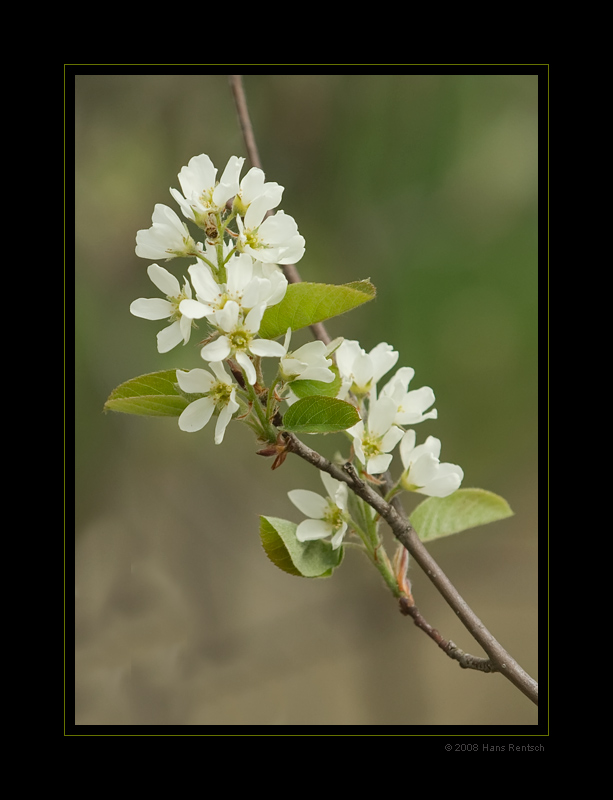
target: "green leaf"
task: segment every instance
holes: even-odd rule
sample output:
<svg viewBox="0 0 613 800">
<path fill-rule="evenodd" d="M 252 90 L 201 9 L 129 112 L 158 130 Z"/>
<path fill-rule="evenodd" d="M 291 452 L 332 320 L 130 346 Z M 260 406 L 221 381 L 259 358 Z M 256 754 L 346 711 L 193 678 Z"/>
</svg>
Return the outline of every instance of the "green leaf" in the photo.
<svg viewBox="0 0 613 800">
<path fill-rule="evenodd" d="M 179 389 L 176 379 L 176 370 L 166 370 L 145 375 L 132 379 L 118 386 L 111 394 L 105 404 L 104 409 L 124 413 L 149 416 L 179 416 L 188 405 L 190 401 Z"/>
<path fill-rule="evenodd" d="M 481 489 L 459 489 L 452 494 L 444 498 L 431 497 L 419 504 L 410 515 L 411 523 L 422 541 L 430 541 L 481 525 L 509 517 L 514 515 L 506 500 L 491 492 Z"/>
<path fill-rule="evenodd" d="M 345 430 L 358 423 L 360 419 L 357 409 L 349 403 L 338 399 L 319 395 L 314 395 L 299 400 L 290 406 L 283 416 L 283 429 L 295 433 L 331 433 Z"/>
<path fill-rule="evenodd" d="M 332 397 L 336 397 L 341 387 L 342 381 L 337 367 L 334 365 L 329 368 L 335 375 L 335 379 L 330 383 L 325 383 L 320 381 L 308 380 L 297 380 L 290 383 L 292 391 L 297 397 L 302 398 L 316 395 Z"/>
<path fill-rule="evenodd" d="M 343 555 L 343 547 L 333 550 L 331 544 L 323 540 L 300 542 L 296 539 L 296 524 L 279 518 L 260 516 L 260 536 L 263 547 L 270 560 L 278 567 L 289 574 L 311 578 L 331 576 L 333 570 L 340 565 Z"/>
<path fill-rule="evenodd" d="M 289 327 L 294 331 L 325 320 L 346 312 L 374 298 L 377 290 L 369 280 L 365 280 L 342 285 L 333 285 L 309 283 L 305 282 L 290 284 L 282 301 L 266 310 L 263 316 L 259 331 L 261 338 L 274 339 L 285 334 Z"/>
</svg>

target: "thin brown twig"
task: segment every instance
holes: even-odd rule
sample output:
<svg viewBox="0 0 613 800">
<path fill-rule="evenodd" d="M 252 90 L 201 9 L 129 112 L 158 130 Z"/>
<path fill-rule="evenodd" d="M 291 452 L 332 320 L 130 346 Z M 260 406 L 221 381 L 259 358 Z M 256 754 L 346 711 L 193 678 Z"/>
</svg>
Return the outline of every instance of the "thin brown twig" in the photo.
<svg viewBox="0 0 613 800">
<path fill-rule="evenodd" d="M 230 75 L 229 80 L 234 97 L 240 126 L 244 136 L 247 153 L 252 165 L 261 169 L 261 162 L 251 122 L 242 80 L 242 75 Z M 285 264 L 281 267 L 289 283 L 301 283 L 302 279 L 295 264 Z M 315 338 L 329 344 L 332 340 L 322 322 L 309 326 Z"/>
<path fill-rule="evenodd" d="M 246 147 L 248 156 L 251 162 L 252 166 L 262 168 L 258 151 L 248 110 L 242 79 L 242 75 L 230 75 L 229 80 L 234 97 L 239 121 Z"/>
<path fill-rule="evenodd" d="M 349 461 L 341 469 L 300 441 L 295 435 L 286 433 L 288 449 L 319 469 L 348 484 L 354 493 L 365 501 L 384 518 L 395 536 L 417 562 L 467 629 L 490 657 L 486 659 L 466 654 L 452 642 L 444 640 L 438 631 L 428 624 L 415 606 L 401 601 L 401 613 L 412 617 L 416 625 L 426 632 L 450 657 L 458 661 L 462 667 L 476 669 L 486 672 L 500 672 L 538 706 L 538 684 L 529 676 L 492 635 L 464 600 L 427 550 L 412 527 L 398 496 L 388 503 L 359 477 Z M 248 155 L 253 165 L 262 168 L 249 115 L 241 75 L 229 76 Z M 316 339 L 329 343 L 330 339 L 324 324 L 318 323 L 310 327 Z M 296 283 L 302 281 L 295 265 L 284 265 L 283 269 L 289 282 Z M 389 483 L 391 477 L 386 473 L 385 483 Z"/>
<path fill-rule="evenodd" d="M 410 602 L 406 597 L 401 597 L 399 601 L 400 609 L 401 613 L 412 618 L 416 626 L 422 630 L 451 658 L 458 661 L 461 667 L 467 669 L 472 669 L 488 673 L 499 671 L 497 666 L 489 659 L 474 656 L 466 653 L 459 648 L 450 640 L 445 640 L 441 634 L 426 621 L 416 606 Z"/>
</svg>

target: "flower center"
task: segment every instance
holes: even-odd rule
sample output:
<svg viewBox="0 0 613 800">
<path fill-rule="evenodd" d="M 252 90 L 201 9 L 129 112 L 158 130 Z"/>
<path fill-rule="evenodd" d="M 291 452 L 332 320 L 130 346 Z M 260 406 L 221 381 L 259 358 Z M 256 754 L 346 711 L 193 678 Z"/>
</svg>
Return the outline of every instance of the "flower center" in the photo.
<svg viewBox="0 0 613 800">
<path fill-rule="evenodd" d="M 330 500 L 328 502 L 328 507 L 324 515 L 324 520 L 334 527 L 336 531 L 343 525 L 343 513 L 339 507 Z"/>
<path fill-rule="evenodd" d="M 198 200 L 204 208 L 208 208 L 212 207 L 213 203 L 212 199 L 214 190 L 212 186 L 211 188 L 207 189 L 199 196 Z"/>
<path fill-rule="evenodd" d="M 366 433 L 363 439 L 362 444 L 364 453 L 367 458 L 373 457 L 381 453 L 380 438 L 374 434 Z"/>
<path fill-rule="evenodd" d="M 219 298 L 216 303 L 215 307 L 220 310 L 224 308 L 226 303 L 231 299 L 227 292 L 223 292 L 218 295 Z"/>
<path fill-rule="evenodd" d="M 248 346 L 253 336 L 250 332 L 240 329 L 226 335 L 228 335 L 232 348 L 235 350 L 245 350 Z"/>
<path fill-rule="evenodd" d="M 191 294 L 188 294 L 186 285 L 183 289 L 179 295 L 175 297 L 167 296 L 167 300 L 172 304 L 172 312 L 169 318 L 171 321 L 175 321 L 181 319 L 182 315 L 179 310 L 179 306 L 181 302 L 185 299 L 191 299 Z"/>
<path fill-rule="evenodd" d="M 253 249 L 264 249 L 272 247 L 262 240 L 258 234 L 258 228 L 253 229 L 245 230 L 245 244 Z"/>
<path fill-rule="evenodd" d="M 217 406 L 225 406 L 229 401 L 233 387 L 225 382 L 217 382 L 212 388 L 209 395 L 214 399 Z"/>
</svg>

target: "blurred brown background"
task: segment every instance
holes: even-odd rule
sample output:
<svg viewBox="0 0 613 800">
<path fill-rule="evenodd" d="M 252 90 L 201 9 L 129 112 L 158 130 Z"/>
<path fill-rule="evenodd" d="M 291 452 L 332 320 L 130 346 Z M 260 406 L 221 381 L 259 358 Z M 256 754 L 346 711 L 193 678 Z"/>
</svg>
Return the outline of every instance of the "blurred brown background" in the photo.
<svg viewBox="0 0 613 800">
<path fill-rule="evenodd" d="M 177 209 L 168 187 L 179 188 L 177 174 L 193 155 L 208 153 L 221 173 L 230 155 L 246 155 L 226 75 L 81 75 L 76 77 L 76 698 L 75 720 L 78 724 L 367 725 L 536 725 L 538 710 L 503 677 L 461 670 L 404 617 L 367 561 L 352 550 L 332 579 L 312 581 L 283 574 L 268 561 L 258 541 L 258 514 L 301 520 L 286 496 L 290 488 L 322 488 L 317 471 L 292 456 L 276 472 L 259 456 L 248 428 L 230 424 L 223 446 L 215 446 L 210 426 L 196 434 L 181 433 L 175 419 L 149 419 L 101 413 L 109 392 L 125 379 L 165 368 L 203 366 L 195 342 L 160 356 L 154 336 L 162 324 L 138 319 L 128 312 L 132 299 L 158 295 L 134 249 L 136 230 L 149 227 L 155 202 Z M 367 349 L 384 340 L 400 351 L 399 363 L 417 370 L 411 388 L 432 385 L 440 418 L 417 426 L 418 442 L 431 433 L 443 440 L 442 459 L 463 466 L 466 486 L 483 487 L 507 498 L 515 517 L 430 544 L 430 550 L 469 604 L 522 666 L 537 680 L 537 77 L 533 75 L 246 75 L 245 88 L 266 177 L 286 187 L 281 209 L 295 217 L 307 244 L 299 269 L 304 280 L 339 283 L 370 277 L 378 290 L 378 300 L 329 323 L 330 334 L 356 339 Z M 483 655 L 417 566 L 410 571 L 417 603 L 429 622 L 467 651 Z M 344 441 L 320 436 L 308 442 L 330 456 Z M 176 259 L 165 266 L 181 277 L 190 262 Z"/>
</svg>

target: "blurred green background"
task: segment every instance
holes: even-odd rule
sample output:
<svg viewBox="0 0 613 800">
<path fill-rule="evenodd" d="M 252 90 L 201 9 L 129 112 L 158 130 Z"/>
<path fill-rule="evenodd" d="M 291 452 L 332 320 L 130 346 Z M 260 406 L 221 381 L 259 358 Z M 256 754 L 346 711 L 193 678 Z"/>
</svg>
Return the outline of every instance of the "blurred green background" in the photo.
<svg viewBox="0 0 613 800">
<path fill-rule="evenodd" d="M 120 382 L 159 369 L 202 366 L 195 342 L 160 356 L 154 336 L 163 324 L 135 318 L 128 311 L 132 299 L 158 295 L 134 249 L 136 230 L 149 227 L 155 202 L 177 208 L 168 190 L 178 186 L 177 174 L 193 155 L 207 152 L 221 173 L 230 155 L 246 155 L 226 75 L 81 75 L 76 77 L 76 638 L 76 722 L 80 724 L 375 725 L 536 725 L 537 709 L 502 677 L 461 670 L 403 616 L 366 560 L 350 551 L 332 579 L 311 581 L 286 575 L 270 564 L 258 541 L 258 514 L 301 520 L 286 496 L 289 489 L 321 489 L 317 471 L 292 456 L 273 473 L 244 425 L 230 424 L 223 446 L 215 447 L 210 427 L 194 435 L 180 432 L 175 419 L 148 419 L 102 413 L 106 397 Z M 328 324 L 329 333 L 359 340 L 367 350 L 384 340 L 400 352 L 399 366 L 412 366 L 417 372 L 411 387 L 433 386 L 439 418 L 417 426 L 418 442 L 431 434 L 442 439 L 442 459 L 463 466 L 466 486 L 483 487 L 507 498 L 515 517 L 430 544 L 430 551 L 487 627 L 535 679 L 537 666 L 537 75 L 246 75 L 244 84 L 266 178 L 286 187 L 281 208 L 296 219 L 307 250 L 298 267 L 304 280 L 341 283 L 370 277 L 378 290 L 377 300 Z M 410 571 L 417 603 L 427 620 L 466 651 L 483 655 L 417 566 Z M 344 440 L 320 436 L 309 443 L 331 456 Z M 176 259 L 165 266 L 182 277 L 190 261 Z"/>
</svg>

